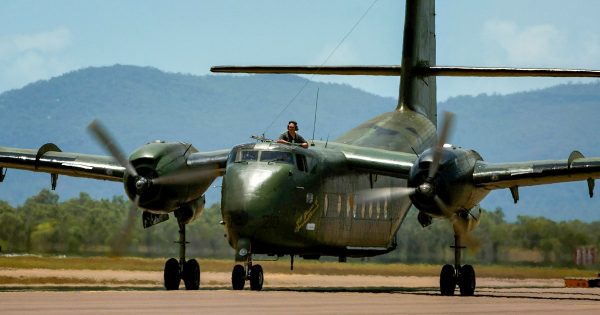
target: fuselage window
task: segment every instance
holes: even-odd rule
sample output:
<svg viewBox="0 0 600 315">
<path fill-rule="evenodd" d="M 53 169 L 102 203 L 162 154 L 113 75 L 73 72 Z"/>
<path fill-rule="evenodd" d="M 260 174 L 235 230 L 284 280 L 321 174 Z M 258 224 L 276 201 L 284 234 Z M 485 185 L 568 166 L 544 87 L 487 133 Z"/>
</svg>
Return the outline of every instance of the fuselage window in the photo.
<svg viewBox="0 0 600 315">
<path fill-rule="evenodd" d="M 337 208 L 337 212 L 338 216 L 341 216 L 342 210 L 342 195 L 340 195 L 342 194 L 338 195 Z"/>
<path fill-rule="evenodd" d="M 288 152 L 276 151 L 262 151 L 260 157 L 260 161 L 265 162 L 280 162 L 288 164 L 294 164 L 293 156 L 292 153 Z"/>
<path fill-rule="evenodd" d="M 384 202 L 384 219 L 388 220 L 388 199 L 386 198 Z"/>
<path fill-rule="evenodd" d="M 324 204 L 323 202 L 324 216 L 328 215 L 327 214 L 329 201 L 328 203 L 328 194 L 324 194 Z"/>
<path fill-rule="evenodd" d="M 352 206 L 353 218 L 357 218 L 357 213 L 358 199 L 358 195 L 354 194 L 356 195 L 353 195 Z"/>
<path fill-rule="evenodd" d="M 361 213 L 360 217 L 364 219 L 365 217 L 365 203 L 364 198 L 361 198 Z"/>
<path fill-rule="evenodd" d="M 346 200 L 346 217 L 350 218 L 350 212 L 352 208 L 352 198 L 353 198 L 352 194 L 348 194 Z"/>
</svg>

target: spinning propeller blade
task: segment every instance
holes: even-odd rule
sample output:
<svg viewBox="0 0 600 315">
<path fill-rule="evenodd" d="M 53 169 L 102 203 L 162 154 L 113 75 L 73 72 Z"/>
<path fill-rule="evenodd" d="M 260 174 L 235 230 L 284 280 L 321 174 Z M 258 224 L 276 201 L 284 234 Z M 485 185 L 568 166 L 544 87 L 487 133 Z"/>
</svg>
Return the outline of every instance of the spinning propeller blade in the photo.
<svg viewBox="0 0 600 315">
<path fill-rule="evenodd" d="M 364 196 L 364 201 L 367 202 L 382 200 L 386 199 L 386 197 L 402 197 L 412 195 L 416 190 L 415 188 L 407 187 L 392 187 L 388 188 L 377 188 L 373 189 L 363 190 L 360 194 Z"/>
<path fill-rule="evenodd" d="M 438 135 L 438 140 L 433 148 L 433 158 L 432 163 L 429 169 L 428 177 L 433 178 L 437 172 L 440 162 L 443 151 L 443 146 L 447 141 L 450 133 L 454 118 L 454 114 L 450 112 L 444 112 L 444 118 L 442 124 L 441 131 Z"/>
<path fill-rule="evenodd" d="M 189 184 L 204 180 L 204 179 L 217 177 L 219 172 L 221 172 L 225 169 L 221 168 L 215 169 L 196 169 L 188 170 L 177 172 L 163 176 L 158 177 L 151 180 L 152 184 L 161 185 L 178 185 Z"/>
<path fill-rule="evenodd" d="M 118 145 L 116 141 L 102 124 L 99 120 L 95 120 L 88 126 L 88 130 L 94 137 L 104 148 L 107 152 L 117 160 L 121 166 L 125 167 L 128 173 L 136 178 L 138 176 L 137 172 Z"/>
</svg>

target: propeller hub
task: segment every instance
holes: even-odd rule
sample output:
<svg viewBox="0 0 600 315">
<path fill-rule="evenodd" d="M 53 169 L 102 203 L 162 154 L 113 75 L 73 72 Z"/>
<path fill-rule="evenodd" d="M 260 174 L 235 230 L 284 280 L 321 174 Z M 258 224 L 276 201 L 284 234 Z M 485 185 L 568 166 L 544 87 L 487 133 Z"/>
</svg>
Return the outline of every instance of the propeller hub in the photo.
<svg viewBox="0 0 600 315">
<path fill-rule="evenodd" d="M 146 190 L 151 187 L 151 181 L 144 177 L 141 177 L 141 176 L 137 178 L 135 182 L 136 192 L 139 194 L 143 193 Z"/>
<path fill-rule="evenodd" d="M 419 185 L 418 188 L 419 193 L 428 197 L 432 197 L 434 193 L 434 190 L 432 184 L 428 182 L 426 182 Z"/>
</svg>

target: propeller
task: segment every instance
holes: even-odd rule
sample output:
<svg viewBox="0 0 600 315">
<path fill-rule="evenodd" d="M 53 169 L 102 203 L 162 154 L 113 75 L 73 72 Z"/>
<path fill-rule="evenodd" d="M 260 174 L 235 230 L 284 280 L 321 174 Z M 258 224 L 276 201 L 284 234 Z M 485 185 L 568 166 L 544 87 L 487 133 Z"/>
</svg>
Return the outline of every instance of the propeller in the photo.
<svg viewBox="0 0 600 315">
<path fill-rule="evenodd" d="M 409 196 L 414 205 L 424 214 L 436 213 L 448 219 L 452 224 L 456 235 L 458 235 L 463 243 L 471 248 L 478 248 L 479 244 L 478 240 L 470 235 L 471 226 L 469 226 L 476 218 L 467 211 L 458 211 L 447 205 L 442 198 L 447 195 L 444 187 L 450 183 L 445 183 L 445 176 L 441 176 L 440 167 L 443 162 L 445 150 L 444 145 L 448 142 L 454 122 L 455 116 L 452 112 L 444 112 L 442 121 L 437 138 L 433 146 L 422 154 L 411 170 L 408 183 L 409 187 L 378 188 L 365 190 L 361 192 L 367 202 L 385 199 L 392 197 L 402 197 Z M 450 175 L 453 171 L 448 170 Z"/>
<path fill-rule="evenodd" d="M 137 203 L 135 202 L 130 205 L 125 224 L 122 227 L 114 240 L 112 245 L 111 256 L 117 257 L 121 257 L 125 253 L 133 235 L 134 225 L 137 214 Z"/>
<path fill-rule="evenodd" d="M 453 122 L 454 114 L 450 112 L 444 112 L 444 117 L 440 133 L 436 142 L 431 149 L 432 153 L 432 161 L 429 166 L 428 175 L 424 180 L 424 181 L 415 187 L 404 187 L 378 188 L 365 190 L 361 192 L 365 197 L 365 201 L 371 201 L 384 199 L 389 196 L 395 197 L 414 196 L 415 194 L 419 194 L 428 198 L 432 198 L 442 211 L 447 210 L 450 212 L 444 202 L 435 193 L 433 181 L 438 170 L 443 153 L 444 145 L 448 138 L 451 128 Z"/>
<path fill-rule="evenodd" d="M 360 195 L 364 196 L 363 198 L 364 202 L 369 202 L 383 200 L 388 197 L 395 197 L 400 198 L 411 195 L 415 192 L 416 188 L 406 187 L 388 187 L 386 188 L 378 188 L 365 190 L 361 191 Z"/>
<path fill-rule="evenodd" d="M 107 152 L 117 160 L 121 166 L 125 167 L 126 171 L 132 176 L 137 177 L 138 175 L 136 170 L 130 162 L 123 153 L 123 152 L 114 139 L 107 130 L 102 124 L 99 120 L 94 120 L 88 127 L 89 132 L 93 135 L 98 142 L 107 150 Z"/>
<path fill-rule="evenodd" d="M 433 152 L 433 157 L 432 162 L 429 169 L 428 177 L 433 178 L 436 174 L 439 168 L 440 161 L 443 153 L 443 145 L 447 142 L 451 129 L 454 119 L 454 114 L 450 112 L 444 112 L 444 117 L 443 119 L 441 131 L 438 136 L 438 140 L 434 147 L 432 148 Z"/>
<path fill-rule="evenodd" d="M 224 171 L 224 168 L 217 168 L 213 169 L 198 169 L 186 170 L 177 172 L 156 178 L 150 179 L 150 183 L 154 185 L 178 185 L 194 183 L 202 180 L 208 178 L 216 177 L 216 174 Z"/>
<path fill-rule="evenodd" d="M 147 192 L 154 195 L 150 189 L 160 185 L 182 185 L 194 183 L 210 177 L 217 177 L 216 173 L 223 171 L 223 169 L 196 169 L 179 171 L 160 177 L 154 177 L 151 172 L 136 169 L 127 157 L 115 139 L 99 120 L 95 120 L 88 126 L 88 130 L 95 139 L 118 163 L 126 169 L 127 175 L 133 179 L 132 204 L 129 210 L 126 221 L 113 245 L 113 254 L 118 256 L 123 254 L 131 237 L 133 227 L 143 194 Z"/>
<path fill-rule="evenodd" d="M 95 120 L 88 126 L 88 130 L 99 144 L 126 169 L 127 173 L 135 178 L 136 178 L 136 193 L 132 204 L 129 209 L 126 221 L 113 242 L 111 254 L 115 256 L 122 256 L 124 253 L 131 238 L 140 198 L 139 192 L 144 188 L 147 179 L 139 176 L 137 171 L 135 168 L 127 158 L 118 144 L 109 132 L 99 120 Z"/>
</svg>

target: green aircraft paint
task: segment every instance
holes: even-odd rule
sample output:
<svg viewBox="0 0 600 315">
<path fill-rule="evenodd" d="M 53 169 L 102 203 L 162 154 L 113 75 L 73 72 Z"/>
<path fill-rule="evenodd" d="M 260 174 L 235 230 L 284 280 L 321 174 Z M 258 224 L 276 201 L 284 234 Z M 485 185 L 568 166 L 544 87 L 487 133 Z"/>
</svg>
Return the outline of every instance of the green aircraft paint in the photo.
<svg viewBox="0 0 600 315">
<path fill-rule="evenodd" d="M 397 233 L 412 204 L 419 211 L 418 220 L 425 227 L 437 216 L 452 221 L 455 237 L 455 262 L 443 266 L 440 276 L 440 293 L 453 296 L 457 285 L 462 295 L 473 295 L 475 291 L 475 274 L 473 266 L 461 264 L 461 250 L 469 239 L 468 233 L 476 226 L 480 215 L 478 204 L 493 189 L 509 189 L 516 203 L 519 197 L 517 187 L 583 180 L 588 182 L 589 194 L 593 196 L 594 180 L 600 176 L 600 158 L 586 158 L 576 150 L 566 160 L 505 163 L 486 163 L 476 151 L 446 144 L 453 116 L 447 113 L 437 135 L 436 76 L 545 76 L 600 77 L 600 71 L 594 70 L 460 67 L 436 65 L 435 38 L 435 4 L 433 0 L 408 0 L 406 6 L 402 66 L 221 66 L 211 68 L 213 72 L 333 74 L 358 75 L 396 75 L 401 77 L 398 105 L 394 111 L 382 114 L 362 124 L 330 142 L 312 141 L 308 149 L 264 139 L 214 152 L 199 152 L 189 144 L 156 142 L 143 145 L 126 159 L 105 129 L 95 121 L 89 129 L 111 156 L 90 155 L 62 152 L 55 144 L 47 144 L 36 150 L 0 147 L 0 182 L 6 177 L 5 167 L 50 173 L 53 188 L 59 175 L 63 175 L 121 182 L 129 198 L 141 209 L 145 228 L 164 221 L 173 213 L 179 225 L 180 259 L 171 258 L 165 263 L 164 277 L 165 289 L 178 289 L 182 279 L 188 290 L 199 289 L 200 266 L 195 259 L 186 260 L 185 226 L 200 214 L 204 205 L 204 193 L 217 177 L 223 176 L 221 211 L 227 240 L 236 251 L 236 263 L 232 272 L 232 288 L 241 290 L 249 280 L 251 290 L 262 290 L 264 278 L 263 269 L 252 261 L 253 255 L 291 256 L 292 268 L 294 256 L 314 259 L 324 256 L 337 256 L 341 262 L 348 257 L 362 257 L 382 254 L 394 250 Z"/>
</svg>

